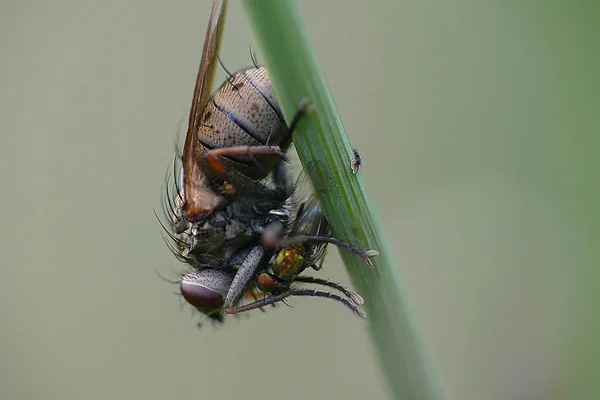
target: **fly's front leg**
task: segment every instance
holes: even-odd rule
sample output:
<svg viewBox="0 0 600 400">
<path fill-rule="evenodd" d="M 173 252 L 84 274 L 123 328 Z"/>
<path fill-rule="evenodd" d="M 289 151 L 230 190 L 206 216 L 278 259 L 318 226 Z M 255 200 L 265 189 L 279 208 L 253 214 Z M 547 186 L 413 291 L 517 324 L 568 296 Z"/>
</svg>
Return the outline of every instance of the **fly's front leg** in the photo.
<svg viewBox="0 0 600 400">
<path fill-rule="evenodd" d="M 223 308 L 225 313 L 234 314 L 238 312 L 236 305 L 246 292 L 250 284 L 257 275 L 257 273 L 267 252 L 267 248 L 263 244 L 254 246 L 243 259 L 227 293 Z M 271 237 L 266 241 L 277 241 L 284 234 L 284 224 L 280 221 L 274 221 L 263 227 L 256 227 L 256 233 L 262 234 L 263 242 L 265 237 Z"/>
<path fill-rule="evenodd" d="M 262 245 L 257 245 L 251 250 L 242 262 L 235 276 L 227 293 L 223 307 L 225 313 L 232 314 L 235 305 L 244 295 L 250 283 L 254 278 L 260 266 L 266 250 Z"/>
<path fill-rule="evenodd" d="M 288 129 L 288 133 L 282 142 L 281 147 L 285 149 L 291 144 L 293 134 L 296 128 L 299 121 L 305 116 L 310 114 L 315 111 L 315 107 L 310 102 L 308 99 L 302 99 L 299 105 L 298 111 L 297 111 L 289 125 Z"/>
<path fill-rule="evenodd" d="M 298 235 L 291 236 L 277 240 L 274 236 L 269 236 L 270 241 L 265 241 L 263 234 L 263 243 L 270 248 L 281 248 L 309 242 L 320 243 L 330 243 L 361 258 L 369 267 L 374 268 L 374 267 L 370 259 L 379 255 L 379 252 L 375 250 L 362 251 L 343 241 L 338 239 L 326 236 L 316 236 L 304 234 L 296 234 Z"/>
</svg>

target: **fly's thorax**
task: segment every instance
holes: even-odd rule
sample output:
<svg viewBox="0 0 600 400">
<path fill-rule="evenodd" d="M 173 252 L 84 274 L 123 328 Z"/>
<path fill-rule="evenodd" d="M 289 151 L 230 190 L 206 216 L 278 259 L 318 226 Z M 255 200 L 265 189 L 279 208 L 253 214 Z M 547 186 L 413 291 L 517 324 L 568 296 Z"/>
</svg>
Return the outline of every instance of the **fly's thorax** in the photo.
<svg viewBox="0 0 600 400">
<path fill-rule="evenodd" d="M 185 215 L 184 194 L 176 196 L 171 205 L 172 213 L 171 224 L 173 243 L 178 255 L 195 268 L 199 266 L 217 268 L 227 265 L 233 257 L 237 256 L 244 247 L 259 240 L 261 231 L 268 225 L 276 220 L 286 225 L 290 217 L 290 199 L 272 203 L 273 209 L 258 207 L 264 203 L 251 196 L 239 195 L 232 198 L 227 198 L 222 207 L 194 222 L 188 220 Z"/>
<path fill-rule="evenodd" d="M 225 264 L 229 257 L 239 248 L 244 246 L 257 236 L 252 227 L 256 221 L 260 221 L 262 216 L 257 213 L 250 205 L 235 200 L 228 203 L 223 209 L 217 210 L 196 222 L 191 222 L 184 219 L 178 224 L 185 226 L 185 230 L 173 234 L 181 251 L 181 255 L 190 260 L 192 265 L 203 261 L 207 257 L 213 257 Z"/>
<path fill-rule="evenodd" d="M 203 154 L 210 150 L 239 146 L 255 146 L 274 145 L 286 147 L 289 145 L 289 134 L 265 67 L 244 69 L 236 73 L 217 90 L 203 111 L 201 123 L 197 136 L 198 140 L 196 154 Z M 233 168 L 254 179 L 263 179 L 281 159 L 274 155 L 257 155 L 252 158 L 242 155 L 236 155 L 222 159 L 226 168 Z M 209 175 L 211 168 L 203 168 Z"/>
<path fill-rule="evenodd" d="M 218 256 L 224 243 L 222 238 L 224 229 L 218 221 L 224 219 L 222 215 L 222 209 L 211 210 L 211 213 L 204 215 L 196 221 L 192 221 L 188 220 L 185 207 L 185 196 L 183 192 L 179 191 L 173 200 L 171 206 L 171 223 L 172 235 L 175 247 L 181 257 L 193 266 L 207 262 L 204 256 Z M 226 207 L 226 202 L 222 200 L 221 204 Z M 219 264 L 224 263 L 221 260 Z M 207 192 L 211 190 L 207 188 Z"/>
</svg>

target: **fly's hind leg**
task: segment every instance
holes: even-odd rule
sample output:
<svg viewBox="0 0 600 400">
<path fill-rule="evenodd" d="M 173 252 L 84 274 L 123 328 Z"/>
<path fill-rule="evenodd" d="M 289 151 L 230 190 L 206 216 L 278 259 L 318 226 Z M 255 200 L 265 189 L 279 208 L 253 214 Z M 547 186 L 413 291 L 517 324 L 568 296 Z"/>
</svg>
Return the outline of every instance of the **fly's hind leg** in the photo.
<svg viewBox="0 0 600 400">
<path fill-rule="evenodd" d="M 283 174 L 279 170 L 284 171 L 287 160 L 279 146 L 235 146 L 211 150 L 205 153 L 206 164 L 217 176 L 222 176 L 225 181 L 231 185 L 231 188 L 223 188 L 221 192 L 226 193 L 230 190 L 234 193 L 240 190 L 247 194 L 255 195 L 255 197 L 283 199 L 284 186 L 280 187 L 278 180 L 278 176 Z M 261 180 L 252 178 L 235 168 L 227 168 L 221 158 L 223 156 L 254 156 L 256 155 L 275 155 L 281 157 L 283 161 L 277 163 L 274 169 L 276 187 L 272 187 L 266 184 Z M 260 164 L 257 163 L 257 167 L 261 168 Z"/>
<path fill-rule="evenodd" d="M 227 169 L 221 157 L 242 156 L 246 156 L 252 158 L 259 155 L 268 156 L 277 156 L 281 158 L 283 162 L 288 162 L 284 152 L 291 144 L 293 133 L 302 117 L 313 112 L 314 108 L 308 100 L 304 99 L 300 103 L 299 109 L 294 116 L 288 128 L 288 132 L 279 145 L 269 145 L 268 140 L 266 145 L 254 146 L 234 146 L 210 150 L 205 153 L 206 163 L 213 173 L 222 176 L 235 186 L 239 184 L 248 184 L 249 177 L 231 168 Z M 255 163 L 258 169 L 262 168 L 261 164 Z"/>
<path fill-rule="evenodd" d="M 278 156 L 285 160 L 286 160 L 285 155 L 279 146 L 271 146 L 266 145 L 262 146 L 233 146 L 210 150 L 205 153 L 204 156 L 206 158 L 207 164 L 216 175 L 228 176 L 229 171 L 221 159 L 222 156 L 228 157 L 235 156 L 243 156 L 270 155 Z"/>
<path fill-rule="evenodd" d="M 278 145 L 269 145 L 268 140 L 266 145 L 258 146 L 234 146 L 208 150 L 203 156 L 206 164 L 214 174 L 221 176 L 232 185 L 231 189 L 242 188 L 245 192 L 272 198 L 282 202 L 291 195 L 293 188 L 286 175 L 286 166 L 289 162 L 284 152 L 290 145 L 292 141 L 292 136 L 301 118 L 313 112 L 314 108 L 308 100 L 302 100 L 298 110 L 292 119 L 288 128 L 288 133 Z M 265 172 L 263 166 L 253 157 L 258 156 L 275 156 L 281 159 L 272 170 L 275 187 L 270 187 L 255 179 L 251 179 L 243 173 L 233 168 L 227 168 L 222 157 L 234 157 L 236 156 L 247 156 L 255 161 L 254 169 Z"/>
</svg>

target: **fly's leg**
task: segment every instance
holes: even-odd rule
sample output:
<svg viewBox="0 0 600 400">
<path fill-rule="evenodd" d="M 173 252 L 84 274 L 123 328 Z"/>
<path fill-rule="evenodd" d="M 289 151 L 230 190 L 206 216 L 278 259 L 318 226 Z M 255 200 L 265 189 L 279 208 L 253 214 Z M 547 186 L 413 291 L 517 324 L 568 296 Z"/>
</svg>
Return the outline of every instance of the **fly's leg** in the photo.
<svg viewBox="0 0 600 400">
<path fill-rule="evenodd" d="M 379 255 L 379 252 L 375 250 L 362 251 L 343 241 L 335 238 L 324 236 L 315 236 L 303 234 L 300 234 L 284 238 L 277 239 L 275 235 L 266 235 L 266 232 L 263 236 L 263 243 L 269 248 L 281 248 L 308 242 L 323 243 L 330 243 L 361 258 L 369 267 L 374 268 L 374 267 L 370 259 Z"/>
<path fill-rule="evenodd" d="M 314 107 L 307 100 L 303 100 L 300 104 L 299 109 L 294 116 L 288 129 L 288 133 L 282 142 L 280 146 L 273 145 L 255 146 L 234 146 L 210 150 L 203 155 L 207 160 L 209 166 L 216 174 L 223 175 L 227 173 L 225 166 L 220 160 L 220 156 L 243 156 L 266 155 L 277 155 L 286 160 L 282 150 L 287 148 L 291 143 L 293 133 L 302 117 L 309 114 L 314 111 Z"/>
<path fill-rule="evenodd" d="M 282 301 L 287 298 L 293 296 L 319 297 L 333 300 L 343 304 L 353 312 L 362 318 L 366 318 L 366 314 L 361 307 L 346 299 L 332 293 L 310 289 L 292 289 L 276 295 L 271 295 L 249 304 L 237 307 L 226 310 L 227 313 L 234 314 L 248 311 L 259 308 Z"/>
<path fill-rule="evenodd" d="M 285 149 L 291 144 L 292 138 L 294 132 L 297 127 L 298 122 L 305 116 L 310 114 L 315 111 L 315 107 L 310 102 L 308 99 L 302 99 L 299 105 L 298 110 L 294 116 L 288 128 L 288 134 L 281 143 L 281 147 Z"/>
<path fill-rule="evenodd" d="M 231 170 L 229 175 L 236 175 L 238 178 L 228 178 L 234 187 L 241 187 L 245 193 L 252 195 L 258 200 L 256 204 L 256 209 L 268 211 L 279 206 L 292 195 L 294 188 L 293 182 L 289 177 L 287 170 L 287 163 L 281 162 L 276 164 L 273 170 L 273 185 L 269 186 L 257 180 L 250 179 L 239 171 Z"/>
<path fill-rule="evenodd" d="M 318 264 L 314 264 L 311 266 L 313 269 L 313 270 L 317 271 L 321 270 L 325 259 L 328 251 L 328 247 L 325 247 L 324 251 L 323 249 L 323 253 L 320 260 Z"/>
<path fill-rule="evenodd" d="M 244 295 L 249 284 L 256 275 L 266 251 L 265 247 L 258 245 L 251 250 L 242 262 L 235 276 L 227 293 L 223 307 L 225 313 L 231 314 L 234 306 Z"/>
<path fill-rule="evenodd" d="M 303 100 L 300 104 L 299 109 L 294 116 L 288 129 L 288 133 L 279 146 L 273 145 L 268 145 L 256 146 L 235 146 L 209 150 L 204 155 L 208 166 L 215 174 L 223 176 L 231 183 L 235 186 L 239 185 L 243 186 L 249 184 L 249 180 L 247 176 L 233 169 L 227 169 L 225 165 L 222 161 L 221 157 L 241 156 L 247 156 L 251 157 L 259 155 L 271 156 L 279 156 L 284 162 L 288 162 L 282 149 L 287 149 L 291 143 L 293 133 L 302 117 L 309 114 L 314 111 L 314 107 L 307 100 Z M 262 185 L 257 192 L 262 193 L 267 190 L 266 186 Z M 261 169 L 261 165 L 257 163 L 257 168 Z M 249 192 L 253 192 L 252 188 L 250 188 Z"/>
<path fill-rule="evenodd" d="M 224 177 L 227 182 L 231 184 L 234 189 L 241 188 L 243 192 L 258 197 L 263 197 L 275 199 L 281 201 L 285 200 L 291 194 L 292 188 L 287 182 L 287 178 L 285 172 L 286 165 L 288 161 L 284 154 L 279 146 L 237 146 L 211 150 L 204 154 L 206 158 L 206 165 L 215 173 Z M 225 164 L 221 161 L 221 156 L 241 156 L 269 155 L 276 155 L 284 160 L 277 163 L 273 171 L 274 176 L 275 188 L 271 187 L 258 180 L 249 178 L 247 175 L 234 168 L 226 168 Z M 256 167 L 263 168 L 257 162 Z"/>
<path fill-rule="evenodd" d="M 228 291 L 224 303 L 223 308 L 225 313 L 234 313 L 232 310 L 237 302 L 243 297 L 250 283 L 256 276 L 267 250 L 263 245 L 257 245 L 252 248 L 242 260 Z M 284 228 L 283 222 L 277 220 L 270 223 L 265 227 L 258 227 L 256 232 L 263 235 L 267 232 L 278 237 L 283 234 Z"/>
<path fill-rule="evenodd" d="M 221 161 L 221 156 L 233 156 L 276 155 L 287 161 L 279 146 L 236 146 L 210 150 L 205 153 L 206 165 L 215 173 L 222 176 L 232 186 L 234 190 L 241 189 L 245 193 L 253 195 L 257 197 L 266 197 L 276 199 L 281 199 L 283 190 L 278 186 L 273 188 L 265 184 L 259 180 L 249 178 L 247 175 L 234 168 L 226 168 L 225 164 Z M 278 162 L 274 171 L 280 170 L 284 171 L 286 162 Z M 258 162 L 256 166 L 260 167 Z M 288 197 L 282 197 L 283 200 Z"/>
<path fill-rule="evenodd" d="M 357 305 L 364 305 L 364 300 L 359 294 L 355 292 L 351 292 L 344 287 L 338 284 L 323 279 L 306 276 L 299 276 L 294 279 L 295 282 L 309 283 L 317 285 L 325 286 L 338 291 L 342 293 L 353 301 Z"/>
<path fill-rule="evenodd" d="M 294 189 L 293 184 L 290 180 L 286 172 L 286 162 L 280 162 L 275 167 L 273 171 L 273 178 L 275 185 L 274 193 L 272 193 L 273 197 L 281 201 L 285 200 L 291 196 Z M 282 142 L 281 147 L 286 150 L 291 144 L 293 134 L 299 121 L 306 115 L 311 114 L 315 109 L 307 99 L 303 99 L 300 103 L 299 109 L 294 116 L 288 129 L 288 134 Z"/>
<path fill-rule="evenodd" d="M 215 174 L 227 176 L 228 171 L 221 160 L 221 156 L 244 156 L 267 155 L 274 155 L 282 157 L 285 161 L 285 156 L 279 146 L 234 146 L 228 147 L 210 150 L 204 154 L 208 165 Z"/>
</svg>

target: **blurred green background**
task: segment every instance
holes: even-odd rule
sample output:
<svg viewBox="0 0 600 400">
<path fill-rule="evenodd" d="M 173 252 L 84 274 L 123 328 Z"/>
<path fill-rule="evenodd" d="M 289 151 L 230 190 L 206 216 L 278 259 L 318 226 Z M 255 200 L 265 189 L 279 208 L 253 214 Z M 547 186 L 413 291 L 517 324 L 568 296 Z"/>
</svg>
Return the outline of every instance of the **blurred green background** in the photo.
<svg viewBox="0 0 600 400">
<path fill-rule="evenodd" d="M 361 150 L 365 177 L 426 342 L 452 399 L 600 399 L 598 292 L 600 262 L 598 196 L 600 112 L 599 3 L 547 1 L 429 2 L 416 1 L 328 2 L 300 1 L 300 7 L 353 145 Z M 175 279 L 182 267 L 163 243 L 153 209 L 159 209 L 165 172 L 171 160 L 179 123 L 186 120 L 211 1 L 62 1 L 0 2 L 0 102 L 2 198 L 2 265 L 0 272 L 0 399 L 330 398 L 386 399 L 385 387 L 365 331 L 365 323 L 334 302 L 293 298 L 291 305 L 229 321 L 220 329 L 194 327 L 198 320 L 156 273 Z M 231 2 L 221 56 L 231 71 L 250 64 L 248 46 L 254 43 L 237 2 Z M 349 283 L 337 253 L 332 250 L 320 275 Z"/>
</svg>

